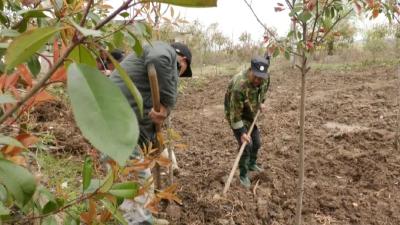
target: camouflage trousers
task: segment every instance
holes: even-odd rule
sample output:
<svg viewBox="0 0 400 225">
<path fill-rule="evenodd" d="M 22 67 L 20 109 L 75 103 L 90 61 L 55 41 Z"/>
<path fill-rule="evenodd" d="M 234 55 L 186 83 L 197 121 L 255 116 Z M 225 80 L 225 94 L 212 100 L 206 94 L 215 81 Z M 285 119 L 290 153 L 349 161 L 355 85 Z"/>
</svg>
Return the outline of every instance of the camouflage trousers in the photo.
<svg viewBox="0 0 400 225">
<path fill-rule="evenodd" d="M 261 141 L 260 132 L 257 126 L 254 126 L 254 128 L 251 134 L 251 142 L 247 144 L 240 159 L 239 164 L 240 176 L 246 176 L 248 172 L 249 166 L 252 166 L 256 164 L 258 151 L 260 149 L 261 145 Z M 240 134 L 238 134 L 234 132 L 234 135 L 238 142 L 240 148 L 241 144 L 242 146 L 241 138 Z"/>
</svg>

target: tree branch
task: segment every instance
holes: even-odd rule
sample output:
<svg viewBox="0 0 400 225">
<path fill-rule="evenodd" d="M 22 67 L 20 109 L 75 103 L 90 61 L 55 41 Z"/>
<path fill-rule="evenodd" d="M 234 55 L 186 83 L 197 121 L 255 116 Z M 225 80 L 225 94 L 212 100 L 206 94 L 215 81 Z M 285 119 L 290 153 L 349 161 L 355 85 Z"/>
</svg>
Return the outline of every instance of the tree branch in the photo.
<svg viewBox="0 0 400 225">
<path fill-rule="evenodd" d="M 342 16 L 339 16 L 338 18 L 332 25 L 324 34 L 317 42 L 316 40 L 316 44 L 319 44 L 323 42 L 326 37 L 330 32 L 336 25 L 339 22 L 343 19 L 347 17 L 353 10 L 353 8 L 351 9 Z"/>
<path fill-rule="evenodd" d="M 258 17 L 256 13 L 254 11 L 252 7 L 248 2 L 249 1 L 245 0 L 244 1 L 252 12 L 256 19 L 259 23 L 268 33 L 270 35 L 276 40 L 277 39 L 274 33 L 271 31 L 270 30 L 268 27 L 266 27 Z"/>
<path fill-rule="evenodd" d="M 93 0 L 89 0 L 89 2 L 88 2 L 83 16 L 80 22 L 80 26 L 84 26 L 87 16 L 90 10 L 92 3 L 93 5 Z"/>
<path fill-rule="evenodd" d="M 87 38 L 83 36 L 74 41 L 66 50 L 64 53 L 54 65 L 30 91 L 8 111 L 3 114 L 0 118 L 0 124 L 2 124 L 15 112 L 26 102 L 40 90 L 44 86 L 46 82 L 60 66 L 61 66 L 72 50 Z M 133 0 L 128 0 L 123 3 L 120 7 L 107 17 L 98 24 L 94 29 L 99 29 L 109 22 L 121 12 L 121 11 L 126 10 L 129 5 Z M 139 4 L 144 2 L 138 2 L 131 5 Z"/>
</svg>

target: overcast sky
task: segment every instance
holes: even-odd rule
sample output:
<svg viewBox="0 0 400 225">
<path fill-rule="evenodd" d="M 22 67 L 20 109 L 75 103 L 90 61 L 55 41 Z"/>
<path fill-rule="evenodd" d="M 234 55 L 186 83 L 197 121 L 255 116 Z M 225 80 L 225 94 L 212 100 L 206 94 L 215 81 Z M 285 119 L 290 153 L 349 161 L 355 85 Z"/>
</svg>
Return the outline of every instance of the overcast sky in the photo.
<svg viewBox="0 0 400 225">
<path fill-rule="evenodd" d="M 219 24 L 219 29 L 228 37 L 237 42 L 241 33 L 246 32 L 250 33 L 253 40 L 257 41 L 262 40 L 264 29 L 259 23 L 249 8 L 243 0 L 218 0 L 218 6 L 210 8 L 187 8 L 174 6 L 175 13 L 181 12 L 179 13 L 189 21 L 197 19 L 204 25 L 206 26 L 216 22 Z M 287 34 L 290 24 L 290 20 L 288 16 L 289 11 L 287 10 L 279 12 L 275 12 L 274 9 L 278 2 L 284 3 L 284 0 L 247 0 L 252 6 L 259 19 L 269 27 L 274 27 L 280 36 Z M 367 20 L 359 21 L 357 26 L 361 29 L 366 29 L 374 23 L 382 23 L 383 18 L 376 20 L 373 23 Z M 116 7 L 122 3 L 122 0 L 107 0 L 108 3 Z"/>
<path fill-rule="evenodd" d="M 237 41 L 237 40 L 241 33 L 246 32 L 250 33 L 253 40 L 261 40 L 265 29 L 259 24 L 249 8 L 248 7 L 243 0 L 218 0 L 218 6 L 210 8 L 187 8 L 174 6 L 176 15 L 178 12 L 189 21 L 197 19 L 204 25 L 206 26 L 216 22 L 219 24 L 219 29 L 227 36 Z M 267 26 L 275 27 L 280 35 L 286 34 L 289 24 L 288 12 L 282 12 L 278 13 L 274 12 L 274 8 L 279 0 L 248 0 L 251 4 L 257 15 Z M 122 2 L 122 0 L 107 0 L 107 3 L 115 7 L 119 6 Z"/>
</svg>

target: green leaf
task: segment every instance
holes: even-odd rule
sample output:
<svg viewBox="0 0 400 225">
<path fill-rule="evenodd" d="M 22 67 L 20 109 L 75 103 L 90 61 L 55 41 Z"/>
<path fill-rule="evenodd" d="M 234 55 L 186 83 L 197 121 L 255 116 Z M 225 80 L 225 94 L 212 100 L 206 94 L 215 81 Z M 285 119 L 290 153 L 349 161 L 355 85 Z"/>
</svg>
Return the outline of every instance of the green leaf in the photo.
<svg viewBox="0 0 400 225">
<path fill-rule="evenodd" d="M 112 204 L 109 200 L 105 199 L 101 199 L 100 201 L 102 202 L 104 206 L 113 216 L 116 219 L 123 225 L 128 225 L 128 224 L 122 215 L 120 211 L 118 211 L 117 207 Z"/>
<path fill-rule="evenodd" d="M 34 17 L 35 18 L 43 18 L 48 17 L 42 12 L 45 10 L 35 9 L 31 10 L 27 9 L 29 10 L 21 10 L 17 12 L 17 15 L 20 15 L 27 19 L 30 18 Z"/>
<path fill-rule="evenodd" d="M 54 200 L 49 200 L 45 205 L 42 210 L 43 215 L 44 214 L 47 214 L 53 212 L 57 210 L 59 206 L 58 206 L 57 202 L 53 201 Z"/>
<path fill-rule="evenodd" d="M 79 219 L 75 218 L 70 215 L 67 215 L 65 219 L 63 224 L 66 225 L 79 225 Z"/>
<path fill-rule="evenodd" d="M 36 78 L 36 76 L 40 73 L 41 69 L 41 65 L 37 56 L 35 55 L 31 57 L 27 62 L 28 67 L 33 76 Z"/>
<path fill-rule="evenodd" d="M 101 180 L 97 179 L 91 179 L 89 187 L 83 192 L 86 193 L 93 193 L 98 190 L 101 186 L 101 185 L 103 182 Z"/>
<path fill-rule="evenodd" d="M 286 50 L 284 53 L 285 55 L 285 57 L 288 61 L 290 58 L 290 52 Z"/>
<path fill-rule="evenodd" d="M 84 64 L 88 65 L 92 67 L 97 67 L 97 64 L 95 59 L 93 56 L 93 55 L 84 45 L 80 44 L 81 45 L 76 46 L 70 54 L 68 58 L 77 63 Z"/>
<path fill-rule="evenodd" d="M 101 18 L 96 14 L 92 12 L 89 12 L 88 15 L 89 18 L 93 20 L 94 24 L 98 24 L 101 20 Z"/>
<path fill-rule="evenodd" d="M 11 137 L 0 135 L 0 144 L 8 145 L 22 148 L 25 148 L 25 146 L 17 140 Z"/>
<path fill-rule="evenodd" d="M 70 215 L 66 215 L 66 219 L 65 217 L 64 222 L 63 224 L 66 225 L 79 225 L 79 219 L 77 218 L 75 218 Z"/>
<path fill-rule="evenodd" d="M 134 112 L 130 106 L 126 98 L 115 84 L 98 70 L 83 64 L 72 63 L 68 68 L 68 91 L 71 101 L 75 119 L 84 136 L 91 142 L 94 147 L 111 157 L 121 165 L 124 165 L 137 143 L 139 132 L 138 123 Z"/>
<path fill-rule="evenodd" d="M 134 97 L 135 101 L 137 104 L 139 111 L 141 117 L 143 117 L 143 101 L 142 97 L 140 93 L 129 76 L 124 69 L 120 66 L 119 62 L 114 59 L 110 53 L 107 53 L 112 62 L 119 74 L 122 79 L 133 97 Z"/>
<path fill-rule="evenodd" d="M 16 28 L 18 32 L 22 33 L 26 31 L 28 26 L 29 18 L 22 17 L 24 18 L 22 19 L 21 20 L 18 24 L 18 26 Z"/>
<path fill-rule="evenodd" d="M 143 51 L 143 49 L 141 43 L 138 38 L 137 38 L 135 34 L 134 34 L 128 30 L 127 29 L 128 34 L 132 37 L 135 42 L 134 41 L 133 49 L 138 56 L 142 55 Z"/>
<path fill-rule="evenodd" d="M 102 32 L 98 30 L 87 29 L 87 28 L 82 27 L 76 23 L 71 19 L 69 20 L 74 27 L 81 33 L 85 36 L 89 36 L 98 37 L 102 36 Z"/>
<path fill-rule="evenodd" d="M 7 16 L 5 15 L 3 11 L 0 11 L 0 21 L 3 25 L 8 26 L 9 20 Z"/>
<path fill-rule="evenodd" d="M 92 175 L 93 166 L 93 162 L 91 158 L 88 156 L 86 156 L 83 168 L 83 191 L 84 191 L 89 187 Z"/>
<path fill-rule="evenodd" d="M 300 5 L 296 5 L 289 14 L 290 18 L 291 17 L 295 16 L 295 14 L 303 10 L 303 6 L 302 5 L 298 6 Z"/>
<path fill-rule="evenodd" d="M 54 216 L 47 216 L 49 217 L 45 217 L 42 222 L 41 225 L 58 225 L 57 222 L 57 221 Z"/>
<path fill-rule="evenodd" d="M 122 183 L 114 184 L 110 190 L 109 189 L 109 193 L 117 197 L 128 198 L 134 198 L 137 194 L 139 187 L 140 186 L 136 183 L 132 182 L 124 182 L 126 183 Z"/>
<path fill-rule="evenodd" d="M 5 187 L 3 186 L 5 185 L 0 184 L 0 201 L 2 202 L 6 202 L 8 198 L 8 193 Z"/>
<path fill-rule="evenodd" d="M 0 216 L 9 215 L 10 211 L 9 209 L 4 206 L 3 202 L 0 202 Z"/>
<path fill-rule="evenodd" d="M 11 103 L 15 103 L 16 101 L 16 99 L 12 96 L 8 94 L 1 94 L 0 97 L 0 104 Z"/>
<path fill-rule="evenodd" d="M 5 50 L 9 48 L 9 43 L 0 43 L 0 49 L 3 49 L 1 50 L 5 49 Z"/>
<path fill-rule="evenodd" d="M 279 48 L 275 48 L 273 54 L 273 56 L 274 58 L 278 56 L 280 52 L 280 49 Z"/>
<path fill-rule="evenodd" d="M 150 35 L 150 33 L 148 33 L 148 29 L 145 23 L 141 22 L 138 22 L 134 24 L 134 31 L 139 35 L 145 37 L 149 37 Z"/>
<path fill-rule="evenodd" d="M 0 32 L 0 36 L 7 37 L 16 37 L 20 35 L 21 34 L 17 31 L 12 29 L 1 29 Z"/>
<path fill-rule="evenodd" d="M 123 48 L 124 36 L 124 34 L 120 31 L 118 31 L 114 33 L 113 37 L 113 41 L 114 45 L 118 48 Z"/>
<path fill-rule="evenodd" d="M 32 197 L 36 189 L 36 183 L 34 178 L 32 174 L 30 173 L 24 168 L 4 159 L 0 159 L 0 182 L 4 184 L 7 189 L 11 194 L 16 201 L 17 204 L 21 207 L 28 203 Z"/>
<path fill-rule="evenodd" d="M 155 0 L 152 2 L 157 2 L 164 3 L 181 6 L 188 7 L 216 7 L 217 5 L 217 0 Z"/>
<path fill-rule="evenodd" d="M 114 176 L 113 171 L 110 171 L 109 173 L 102 183 L 102 184 L 99 190 L 100 193 L 104 193 L 108 192 L 111 188 L 113 184 L 114 180 Z"/>
<path fill-rule="evenodd" d="M 308 11 L 304 11 L 298 15 L 298 19 L 304 23 L 306 23 L 312 16 L 312 14 Z"/>
<path fill-rule="evenodd" d="M 120 16 L 124 18 L 129 17 L 129 13 L 127 12 L 123 12 L 119 14 Z"/>
<path fill-rule="evenodd" d="M 43 28 L 38 28 L 28 31 L 24 33 L 19 36 L 12 42 L 7 50 L 5 57 L 6 66 L 6 70 L 12 69 L 19 64 L 26 61 L 32 55 L 37 51 L 44 46 L 47 41 L 60 30 L 64 28 L 50 27 Z"/>
</svg>

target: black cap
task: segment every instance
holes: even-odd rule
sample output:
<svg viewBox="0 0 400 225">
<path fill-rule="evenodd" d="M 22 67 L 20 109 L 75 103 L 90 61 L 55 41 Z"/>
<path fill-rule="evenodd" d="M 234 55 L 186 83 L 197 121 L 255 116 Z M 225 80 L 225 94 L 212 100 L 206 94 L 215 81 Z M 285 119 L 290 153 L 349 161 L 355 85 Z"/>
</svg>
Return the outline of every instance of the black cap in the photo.
<svg viewBox="0 0 400 225">
<path fill-rule="evenodd" d="M 121 62 L 124 57 L 124 52 L 121 50 L 119 49 L 115 49 L 110 52 L 110 53 L 113 57 L 113 58 L 119 62 Z"/>
<path fill-rule="evenodd" d="M 192 77 L 191 63 L 192 57 L 191 51 L 189 49 L 185 44 L 178 42 L 174 42 L 176 43 L 172 43 L 171 45 L 175 50 L 177 54 L 182 56 L 186 57 L 187 64 L 188 64 L 186 69 L 184 72 L 181 76 L 182 77 Z"/>
<path fill-rule="evenodd" d="M 251 60 L 251 68 L 255 76 L 265 79 L 268 77 L 268 73 L 267 72 L 269 65 L 269 61 L 266 59 L 262 57 L 256 56 L 258 57 L 253 57 Z"/>
</svg>

